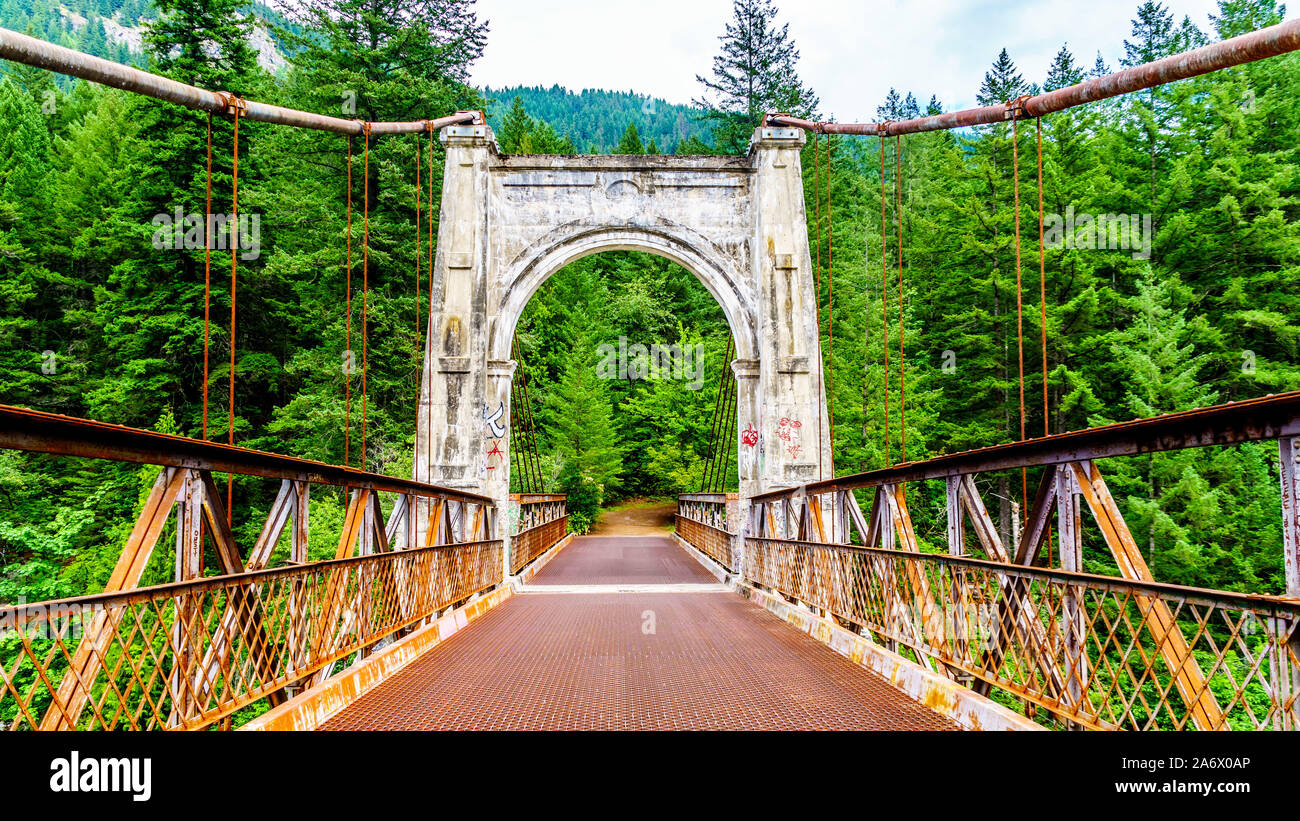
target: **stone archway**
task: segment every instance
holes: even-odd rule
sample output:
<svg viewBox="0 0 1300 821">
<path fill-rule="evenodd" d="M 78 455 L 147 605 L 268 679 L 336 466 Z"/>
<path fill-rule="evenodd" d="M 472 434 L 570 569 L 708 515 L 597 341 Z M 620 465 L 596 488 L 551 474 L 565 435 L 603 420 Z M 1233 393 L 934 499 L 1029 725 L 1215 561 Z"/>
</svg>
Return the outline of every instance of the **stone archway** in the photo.
<svg viewBox="0 0 1300 821">
<path fill-rule="evenodd" d="M 592 254 L 618 250 L 641 251 L 664 257 L 693 273 L 723 309 L 736 344 L 737 358 L 744 360 L 758 359 L 759 351 L 756 322 L 757 312 L 748 293 L 736 286 L 745 280 L 739 267 L 721 253 L 701 253 L 697 248 L 706 246 L 708 242 L 684 226 L 668 224 L 649 228 L 632 224 L 593 227 L 581 223 L 560 227 L 540 239 L 508 266 L 502 276 L 498 315 L 491 323 L 489 356 L 494 359 L 510 358 L 512 336 L 528 302 L 546 280 L 569 264 Z"/>
<path fill-rule="evenodd" d="M 413 471 L 415 479 L 483 493 L 505 502 L 509 486 L 509 403 L 515 363 L 510 360 L 511 337 L 527 302 L 546 279 L 571 261 L 606 250 L 637 250 L 662 255 L 694 273 L 722 306 L 737 345 L 737 452 L 742 498 L 832 475 L 824 390 L 800 166 L 801 130 L 758 128 L 747 156 L 501 156 L 489 126 L 444 127 L 440 136 L 447 150 Z"/>
</svg>

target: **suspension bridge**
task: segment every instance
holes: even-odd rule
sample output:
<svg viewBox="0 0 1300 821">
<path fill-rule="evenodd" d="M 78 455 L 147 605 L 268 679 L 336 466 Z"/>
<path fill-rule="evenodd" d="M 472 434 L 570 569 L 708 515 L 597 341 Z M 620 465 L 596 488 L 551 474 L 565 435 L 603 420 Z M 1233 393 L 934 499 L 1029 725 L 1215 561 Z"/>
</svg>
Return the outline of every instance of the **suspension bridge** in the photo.
<svg viewBox="0 0 1300 821">
<path fill-rule="evenodd" d="M 1300 708 L 1300 391 L 1062 434 L 1027 435 L 1022 339 L 1020 441 L 918 461 L 901 460 L 864 473 L 836 476 L 831 455 L 831 413 L 800 161 L 807 133 L 879 137 L 883 172 L 885 139 L 941 129 L 1034 122 L 1057 111 L 1300 49 L 1300 22 L 1292 21 L 1066 88 L 981 108 L 889 123 L 820 123 L 772 113 L 756 130 L 747 156 L 503 156 L 479 111 L 410 122 L 362 122 L 303 112 L 192 86 L 0 29 L 1 57 L 232 119 L 280 124 L 341 134 L 348 157 L 348 272 L 358 251 L 366 303 L 370 192 L 363 191 L 360 248 L 353 250 L 352 166 L 356 140 L 367 169 L 372 141 L 400 133 L 427 137 L 428 214 L 432 215 L 433 135 L 445 146 L 439 221 L 416 258 L 425 273 L 425 345 L 411 478 L 366 471 L 366 361 L 361 370 L 360 466 L 327 464 L 245 448 L 208 437 L 206 385 L 202 438 L 176 436 L 0 405 L 0 448 L 156 466 L 159 472 L 103 593 L 0 608 L 0 705 L 13 729 L 923 729 L 1297 729 Z M 734 346 L 712 420 L 717 449 L 699 493 L 680 496 L 671 534 L 577 537 L 567 534 L 565 498 L 543 490 L 525 384 L 516 378 L 515 328 L 529 299 L 552 274 L 582 256 L 618 248 L 662 255 L 694 273 L 724 309 Z M 1106 482 L 1106 459 L 1261 441 L 1278 443 L 1285 595 L 1196 589 L 1155 580 Z M 308 557 L 311 488 L 344 488 L 348 502 L 334 559 Z M 279 486 L 257 539 L 241 545 L 231 526 L 233 477 Z M 945 486 L 945 553 L 921 550 L 906 491 L 930 481 Z M 984 507 L 977 476 L 1022 474 L 1024 513 L 1008 539 Z M 170 583 L 141 587 L 142 573 L 165 533 L 175 532 L 175 577 Z M 1113 576 L 1083 572 L 1084 529 L 1094 528 L 1115 563 Z M 896 360 L 900 422 L 906 414 L 902 341 Z M 512 450 L 524 479 L 511 493 Z M 232 294 L 240 265 L 236 248 L 229 257 Z M 734 459 L 738 489 L 722 488 Z"/>
</svg>

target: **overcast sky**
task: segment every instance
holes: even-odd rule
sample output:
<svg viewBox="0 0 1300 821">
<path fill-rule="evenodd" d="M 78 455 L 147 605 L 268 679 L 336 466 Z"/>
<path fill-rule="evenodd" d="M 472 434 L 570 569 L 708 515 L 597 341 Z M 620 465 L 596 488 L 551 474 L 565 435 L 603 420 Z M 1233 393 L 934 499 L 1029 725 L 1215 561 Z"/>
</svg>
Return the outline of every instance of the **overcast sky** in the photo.
<svg viewBox="0 0 1300 821">
<path fill-rule="evenodd" d="M 1090 68 L 1099 50 L 1115 69 L 1140 0 L 776 0 L 801 54 L 800 75 L 821 96 L 823 112 L 843 121 L 873 120 L 876 107 L 891 86 L 915 92 L 923 105 L 935 93 L 948 110 L 971 106 L 983 74 L 1004 45 L 1028 81 L 1041 82 L 1058 47 L 1067 42 L 1079 62 Z M 696 74 L 707 74 L 733 3 L 727 0 L 478 0 L 479 15 L 492 23 L 487 48 L 472 75 L 477 84 L 498 87 L 518 84 L 632 90 L 684 104 L 700 93 Z M 1208 14 L 1217 9 L 1217 0 L 1164 0 L 1179 20 L 1186 14 L 1208 32 Z"/>
</svg>

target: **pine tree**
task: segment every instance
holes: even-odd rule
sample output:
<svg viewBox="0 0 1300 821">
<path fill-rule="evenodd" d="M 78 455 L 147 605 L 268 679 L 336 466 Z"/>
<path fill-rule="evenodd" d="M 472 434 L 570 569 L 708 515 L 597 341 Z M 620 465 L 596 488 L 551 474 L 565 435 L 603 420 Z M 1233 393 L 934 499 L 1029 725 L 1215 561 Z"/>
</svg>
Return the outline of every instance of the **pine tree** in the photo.
<svg viewBox="0 0 1300 821">
<path fill-rule="evenodd" d="M 1280 23 L 1285 18 L 1286 6 L 1280 4 L 1275 0 L 1219 0 L 1219 15 L 1210 14 L 1210 19 L 1220 39 L 1227 39 Z"/>
<path fill-rule="evenodd" d="M 693 136 L 679 142 L 671 153 L 678 155 L 705 155 L 713 153 L 713 149 L 697 137 Z"/>
<path fill-rule="evenodd" d="M 555 446 L 559 464 L 558 487 L 569 496 L 569 511 L 572 525 L 580 532 L 593 521 L 600 507 L 621 477 L 623 449 L 620 444 L 609 392 L 605 382 L 598 378 L 595 366 L 593 338 L 584 330 L 575 330 L 570 344 L 574 354 L 568 361 L 560 380 L 545 400 L 552 411 L 548 437 Z"/>
<path fill-rule="evenodd" d="M 887 121 L 891 121 L 903 119 L 902 112 L 902 99 L 896 89 L 891 87 L 882 104 L 877 107 L 876 112 L 879 119 Z"/>
<path fill-rule="evenodd" d="M 1144 161 L 1139 163 L 1130 158 L 1129 168 L 1145 177 L 1147 197 L 1133 204 L 1128 210 L 1157 214 L 1160 182 L 1166 178 L 1169 148 L 1165 134 L 1169 129 L 1175 114 L 1174 89 L 1167 86 L 1158 86 L 1125 99 L 1131 138 L 1129 144 L 1136 143 Z M 1179 35 L 1171 12 L 1161 3 L 1144 0 L 1132 22 L 1132 38 L 1124 41 L 1125 55 L 1121 60 L 1122 65 L 1129 67 L 1151 62 L 1179 51 Z"/>
<path fill-rule="evenodd" d="M 1094 79 L 1102 77 L 1112 73 L 1110 68 L 1106 63 L 1100 51 L 1098 51 L 1094 64 L 1088 75 L 1088 79 Z"/>
<path fill-rule="evenodd" d="M 1190 16 L 1185 15 L 1175 32 L 1173 48 L 1174 53 L 1189 51 L 1207 45 L 1209 41 L 1208 37 L 1195 25 Z"/>
<path fill-rule="evenodd" d="M 733 17 L 720 37 L 721 53 L 714 58 L 711 77 L 696 76 L 706 92 L 693 103 L 707 111 L 707 118 L 715 124 L 715 143 L 726 152 L 739 153 L 745 149 L 752 133 L 767 112 L 780 112 L 802 117 L 813 117 L 819 105 L 818 97 L 799 80 L 796 67 L 800 54 L 788 31 L 788 24 L 776 25 L 777 10 L 771 0 L 733 0 Z"/>
<path fill-rule="evenodd" d="M 149 25 L 145 37 L 145 44 L 157 69 L 176 79 L 208 88 L 233 89 L 251 74 L 255 61 L 255 53 L 247 41 L 253 27 L 252 16 L 238 0 L 157 0 L 159 18 Z"/>
<path fill-rule="evenodd" d="M 1218 393 L 1206 386 L 1199 376 L 1208 359 L 1208 355 L 1196 353 L 1189 337 L 1191 330 L 1183 306 L 1190 297 L 1174 273 L 1168 273 L 1158 278 L 1153 267 L 1148 264 L 1141 266 L 1136 295 L 1120 301 L 1132 318 L 1125 328 L 1114 333 L 1110 343 L 1119 382 L 1125 389 L 1124 403 L 1131 418 L 1145 418 L 1214 404 Z"/>
<path fill-rule="evenodd" d="M 45 122 L 37 103 L 10 79 L 0 77 L 0 121 L 6 125 L 0 131 L 0 207 L 9 211 L 8 227 L 19 238 L 34 239 L 36 228 L 44 223 L 41 217 L 45 208 L 44 180 L 49 169 L 49 137 Z"/>
<path fill-rule="evenodd" d="M 36 103 L 8 77 L 0 78 L 0 121 L 6 124 L 0 131 L 0 309 L 0 392 L 6 402 L 46 404 L 37 399 L 43 394 L 42 351 L 47 348 L 45 332 L 57 328 L 57 323 L 41 320 L 60 316 L 58 297 L 67 295 L 63 289 L 49 289 L 50 272 L 44 267 L 40 247 L 48 204 L 46 183 L 49 171 L 48 132 Z"/>
<path fill-rule="evenodd" d="M 641 140 L 637 129 L 635 123 L 630 123 L 619 142 L 613 153 L 618 154 L 645 154 L 646 150 Z"/>
<path fill-rule="evenodd" d="M 1218 396 L 1199 376 L 1210 357 L 1196 353 L 1184 307 L 1190 295 L 1173 273 L 1159 278 L 1150 264 L 1141 267 L 1136 296 L 1120 300 L 1132 318 L 1127 327 L 1112 333 L 1110 342 L 1118 384 L 1124 387 L 1123 404 L 1132 418 L 1145 418 L 1214 404 Z M 1153 454 L 1135 463 L 1120 464 L 1111 469 L 1114 491 L 1128 496 L 1134 512 L 1128 523 L 1136 534 L 1146 533 L 1146 555 L 1162 578 L 1186 583 L 1197 578 L 1204 558 L 1190 535 L 1190 526 L 1176 522 L 1176 513 L 1183 504 L 1175 504 L 1175 494 L 1200 500 L 1202 518 L 1214 511 L 1205 504 L 1213 505 L 1212 493 L 1193 464 L 1193 455 L 1184 450 Z"/>
<path fill-rule="evenodd" d="M 535 127 L 535 123 L 526 111 L 521 96 L 515 95 L 510 108 L 503 118 L 501 128 L 496 133 L 499 147 L 502 152 L 509 154 L 522 153 L 521 147 L 526 137 Z"/>
<path fill-rule="evenodd" d="M 1125 39 L 1124 44 L 1125 55 L 1121 60 L 1122 65 L 1130 67 L 1153 61 L 1169 55 L 1173 50 L 1175 42 L 1175 28 L 1173 15 L 1164 4 L 1150 0 L 1144 0 L 1137 12 L 1137 17 L 1132 20 L 1132 40 Z"/>
<path fill-rule="evenodd" d="M 902 106 L 901 114 L 903 119 L 912 119 L 920 116 L 920 108 L 916 98 L 912 92 L 908 92 Z"/>
<path fill-rule="evenodd" d="M 985 75 L 977 96 L 977 101 L 981 106 L 994 105 L 1014 100 L 1028 91 L 1029 87 L 1009 56 L 1007 49 L 1003 48 L 998 55 L 991 68 Z"/>
<path fill-rule="evenodd" d="M 1082 82 L 1083 78 L 1083 71 L 1074 61 L 1073 56 L 1065 44 L 1057 53 L 1050 68 L 1044 86 L 1044 91 L 1051 91 L 1070 86 Z"/>
</svg>

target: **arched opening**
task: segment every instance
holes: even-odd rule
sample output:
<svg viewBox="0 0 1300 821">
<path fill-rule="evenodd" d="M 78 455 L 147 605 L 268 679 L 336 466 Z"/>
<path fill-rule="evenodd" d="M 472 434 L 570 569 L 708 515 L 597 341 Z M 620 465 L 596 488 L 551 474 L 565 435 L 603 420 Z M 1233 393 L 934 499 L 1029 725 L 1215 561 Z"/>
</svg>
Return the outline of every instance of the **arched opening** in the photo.
<svg viewBox="0 0 1300 821">
<path fill-rule="evenodd" d="M 602 246 L 572 242 L 511 280 L 518 293 L 507 296 L 499 330 L 517 340 L 517 368 L 513 378 L 528 388 L 540 464 L 547 490 L 568 493 L 571 526 L 581 531 L 604 506 L 623 504 L 638 512 L 628 514 L 629 521 L 648 523 L 672 514 L 670 500 L 679 493 L 698 491 L 710 458 L 723 459 L 725 488 L 735 490 L 738 482 L 734 441 L 718 437 L 719 390 L 731 375 L 731 360 L 737 357 L 731 318 L 708 279 L 683 266 L 681 255 L 646 250 L 648 243 L 623 240 Z M 512 448 L 511 489 L 520 491 L 522 447 Z"/>
<path fill-rule="evenodd" d="M 720 307 L 731 330 L 739 359 L 754 359 L 758 357 L 757 320 L 753 297 L 741 288 L 745 278 L 741 262 L 700 235 L 681 225 L 662 220 L 656 228 L 630 224 L 594 228 L 585 223 L 561 226 L 542 239 L 534 243 L 509 264 L 504 279 L 500 316 L 491 329 L 490 358 L 500 360 L 509 359 L 515 330 L 527 304 L 550 277 L 567 266 L 593 254 L 615 251 L 643 252 L 666 259 L 695 277 Z"/>
</svg>

